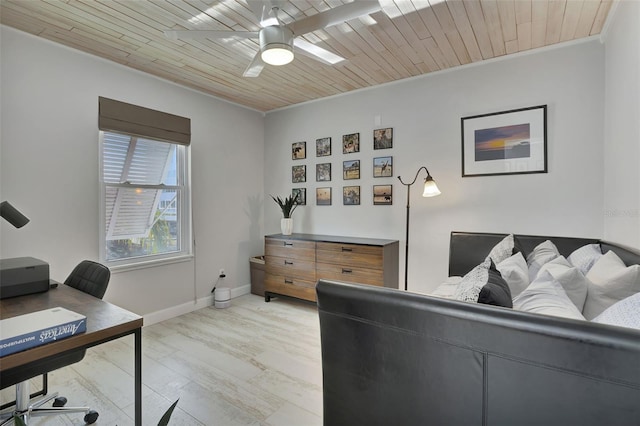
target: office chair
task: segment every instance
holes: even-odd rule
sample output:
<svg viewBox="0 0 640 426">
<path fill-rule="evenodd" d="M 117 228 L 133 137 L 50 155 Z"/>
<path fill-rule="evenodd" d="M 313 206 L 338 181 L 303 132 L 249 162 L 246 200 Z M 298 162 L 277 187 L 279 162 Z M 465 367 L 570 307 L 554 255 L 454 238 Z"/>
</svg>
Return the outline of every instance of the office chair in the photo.
<svg viewBox="0 0 640 426">
<path fill-rule="evenodd" d="M 3 389 L 16 384 L 16 398 L 14 410 L 0 415 L 0 426 L 7 424 L 12 421 L 14 416 L 20 417 L 27 425 L 30 418 L 49 415 L 64 414 L 75 412 L 85 412 L 84 420 L 86 424 L 92 424 L 96 422 L 99 414 L 88 407 L 64 407 L 67 401 L 65 397 L 59 397 L 57 392 L 47 396 L 47 373 L 60 368 L 65 367 L 80 361 L 85 357 L 86 349 L 75 351 L 47 358 L 2 372 L 1 385 Z M 77 265 L 66 280 L 64 284 L 75 288 L 100 299 L 104 296 L 110 279 L 110 271 L 106 266 L 89 260 L 84 260 Z M 43 397 L 37 400 L 31 400 L 29 388 L 29 379 L 43 375 Z M 41 408 L 44 404 L 54 399 L 53 407 Z"/>
</svg>

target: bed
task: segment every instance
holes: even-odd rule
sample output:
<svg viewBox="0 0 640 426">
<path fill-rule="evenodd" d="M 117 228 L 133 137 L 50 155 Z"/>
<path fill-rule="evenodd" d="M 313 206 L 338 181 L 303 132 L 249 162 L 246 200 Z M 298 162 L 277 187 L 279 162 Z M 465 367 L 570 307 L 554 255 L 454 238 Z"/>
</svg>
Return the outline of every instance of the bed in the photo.
<svg viewBox="0 0 640 426">
<path fill-rule="evenodd" d="M 640 425 L 640 330 L 585 320 L 528 312 L 511 308 L 436 297 L 383 288 L 321 280 L 316 287 L 321 330 L 324 419 L 325 425 L 467 425 Z M 494 247 L 506 238 L 506 234 L 452 232 L 450 244 L 450 275 L 465 276 L 485 260 Z M 599 245 L 603 254 L 612 251 L 628 266 L 640 264 L 640 254 L 635 250 L 590 238 L 577 238 L 515 235 L 523 254 L 530 254 L 542 243 L 550 240 L 565 259 L 583 246 Z"/>
</svg>

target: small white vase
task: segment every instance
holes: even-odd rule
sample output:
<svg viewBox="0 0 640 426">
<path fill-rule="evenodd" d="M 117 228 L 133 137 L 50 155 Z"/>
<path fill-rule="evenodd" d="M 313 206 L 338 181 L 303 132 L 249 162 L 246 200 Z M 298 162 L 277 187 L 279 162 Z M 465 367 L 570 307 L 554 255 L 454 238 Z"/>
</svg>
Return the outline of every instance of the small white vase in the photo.
<svg viewBox="0 0 640 426">
<path fill-rule="evenodd" d="M 281 233 L 284 235 L 291 235 L 293 230 L 293 222 L 292 218 L 282 218 L 281 221 Z"/>
</svg>

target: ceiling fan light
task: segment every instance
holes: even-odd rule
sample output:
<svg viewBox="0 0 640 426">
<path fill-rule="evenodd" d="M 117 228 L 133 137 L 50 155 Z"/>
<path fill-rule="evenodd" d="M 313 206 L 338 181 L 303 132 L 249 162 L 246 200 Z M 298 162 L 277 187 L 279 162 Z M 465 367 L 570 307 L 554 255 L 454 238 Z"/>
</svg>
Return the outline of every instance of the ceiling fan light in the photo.
<svg viewBox="0 0 640 426">
<path fill-rule="evenodd" d="M 294 58 L 294 54 L 289 46 L 284 45 L 281 47 L 273 46 L 267 47 L 267 49 L 262 51 L 261 56 L 262 60 L 266 63 L 272 65 L 278 66 L 287 64 L 291 62 Z"/>
<path fill-rule="evenodd" d="M 278 66 L 290 63 L 294 59 L 293 48 L 293 32 L 289 29 L 285 27 L 275 26 L 270 26 L 262 29 L 259 34 L 261 54 L 261 58 L 265 63 Z"/>
</svg>

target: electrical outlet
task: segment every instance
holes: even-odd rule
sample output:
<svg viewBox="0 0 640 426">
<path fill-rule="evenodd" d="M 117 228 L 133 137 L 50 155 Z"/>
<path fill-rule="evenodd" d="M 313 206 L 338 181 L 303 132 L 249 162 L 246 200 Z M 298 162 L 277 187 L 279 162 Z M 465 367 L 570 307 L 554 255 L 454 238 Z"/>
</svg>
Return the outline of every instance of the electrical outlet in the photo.
<svg viewBox="0 0 640 426">
<path fill-rule="evenodd" d="M 221 268 L 219 272 L 219 277 L 221 278 L 225 278 L 226 276 L 225 272 L 223 268 Z"/>
</svg>

